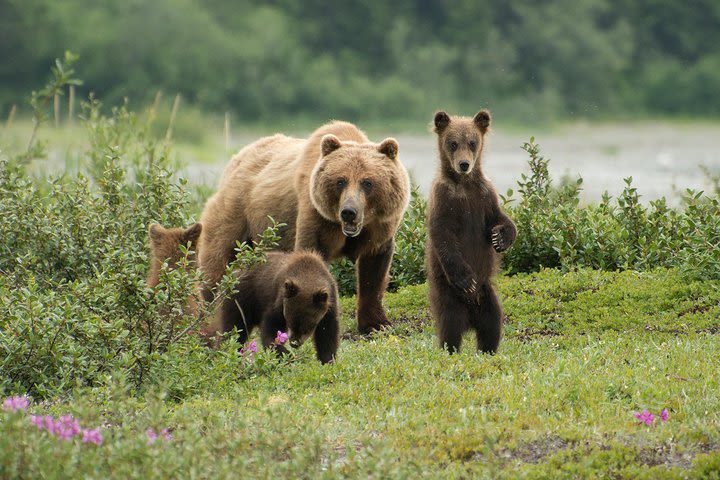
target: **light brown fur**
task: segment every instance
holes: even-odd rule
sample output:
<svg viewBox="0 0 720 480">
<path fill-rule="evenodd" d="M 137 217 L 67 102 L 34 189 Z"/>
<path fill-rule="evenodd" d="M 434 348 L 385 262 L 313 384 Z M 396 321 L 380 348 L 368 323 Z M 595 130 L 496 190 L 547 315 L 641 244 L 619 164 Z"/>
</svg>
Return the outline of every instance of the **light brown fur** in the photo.
<svg viewBox="0 0 720 480">
<path fill-rule="evenodd" d="M 158 285 L 162 264 L 167 263 L 169 269 L 175 269 L 184 255 L 179 246 L 184 246 L 189 250 L 187 259 L 191 266 L 196 263 L 196 246 L 203 227 L 199 222 L 187 228 L 166 228 L 158 224 L 150 224 L 148 231 L 150 250 L 150 266 L 146 282 L 148 287 L 153 288 Z M 186 305 L 188 315 L 196 315 L 198 311 L 197 296 L 190 296 Z"/>
<path fill-rule="evenodd" d="M 398 145 L 394 139 L 387 139 L 379 144 L 370 143 L 365 134 L 352 124 L 344 122 L 331 122 L 319 128 L 307 139 L 291 138 L 280 134 L 264 138 L 246 147 L 233 157 L 224 172 L 217 193 L 208 200 L 201 218 L 204 228 L 199 247 L 200 251 L 199 263 L 206 280 L 205 298 L 211 297 L 210 289 L 219 281 L 228 262 L 233 258 L 235 241 L 251 241 L 271 224 L 268 216 L 288 225 L 282 230 L 280 248 L 287 251 L 304 249 L 318 251 L 327 262 L 344 256 L 358 263 L 358 323 L 360 330 L 366 332 L 389 323 L 381 304 L 394 247 L 393 238 L 409 200 L 409 180 L 406 171 L 397 158 Z M 343 212 L 353 211 L 354 218 L 349 221 L 342 218 Z M 337 185 L 341 179 L 345 182 L 342 188 Z"/>
</svg>

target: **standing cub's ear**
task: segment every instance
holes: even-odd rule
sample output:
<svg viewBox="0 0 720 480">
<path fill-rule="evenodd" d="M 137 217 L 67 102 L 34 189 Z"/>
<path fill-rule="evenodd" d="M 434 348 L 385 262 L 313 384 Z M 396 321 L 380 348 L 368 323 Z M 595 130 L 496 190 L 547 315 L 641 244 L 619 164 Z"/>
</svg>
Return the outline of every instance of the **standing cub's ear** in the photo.
<svg viewBox="0 0 720 480">
<path fill-rule="evenodd" d="M 188 227 L 184 233 L 184 243 L 192 242 L 196 246 L 197 242 L 202 230 L 202 223 L 196 223 L 189 227 Z"/>
<path fill-rule="evenodd" d="M 397 159 L 397 155 L 399 150 L 399 146 L 397 141 L 393 138 L 387 138 L 378 146 L 378 151 L 393 160 Z"/>
<path fill-rule="evenodd" d="M 434 128 L 435 133 L 440 133 L 448 126 L 450 122 L 450 118 L 448 114 L 444 111 L 440 111 L 435 114 L 434 120 L 435 130 Z"/>
<path fill-rule="evenodd" d="M 473 121 L 480 130 L 482 134 L 485 134 L 488 129 L 490 124 L 491 118 L 490 112 L 488 110 L 482 109 L 474 116 Z"/>
<path fill-rule="evenodd" d="M 328 134 L 322 137 L 321 144 L 321 151 L 323 157 L 328 155 L 341 147 L 341 143 L 337 136 L 330 134 Z"/>
</svg>

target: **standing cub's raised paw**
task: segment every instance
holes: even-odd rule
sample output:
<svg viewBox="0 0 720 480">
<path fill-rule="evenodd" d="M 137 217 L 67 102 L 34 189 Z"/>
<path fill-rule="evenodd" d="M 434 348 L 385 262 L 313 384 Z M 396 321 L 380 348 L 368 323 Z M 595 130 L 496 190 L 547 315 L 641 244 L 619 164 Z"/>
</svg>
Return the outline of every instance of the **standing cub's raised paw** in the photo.
<svg viewBox="0 0 720 480">
<path fill-rule="evenodd" d="M 508 236 L 503 225 L 497 225 L 492 228 L 491 233 L 491 242 L 493 247 L 495 251 L 499 253 L 504 251 L 509 247 L 511 243 L 507 237 Z"/>
</svg>

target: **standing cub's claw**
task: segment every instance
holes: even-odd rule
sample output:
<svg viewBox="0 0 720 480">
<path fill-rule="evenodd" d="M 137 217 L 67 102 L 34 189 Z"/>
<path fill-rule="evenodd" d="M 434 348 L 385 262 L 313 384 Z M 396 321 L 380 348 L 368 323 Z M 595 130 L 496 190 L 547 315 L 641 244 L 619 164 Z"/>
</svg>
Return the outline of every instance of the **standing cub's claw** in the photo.
<svg viewBox="0 0 720 480">
<path fill-rule="evenodd" d="M 457 280 L 453 282 L 454 285 L 457 289 L 465 294 L 469 294 L 471 295 L 475 293 L 477 288 L 477 281 L 469 275 L 468 276 Z"/>
<path fill-rule="evenodd" d="M 474 303 L 477 297 L 477 281 L 474 279 L 469 280 L 469 285 L 464 288 L 460 288 L 463 294 L 467 301 Z M 467 286 L 468 282 L 464 282 L 463 281 Z"/>
<path fill-rule="evenodd" d="M 499 226 L 493 228 L 493 231 L 491 237 L 491 241 L 492 245 L 496 252 L 503 252 L 506 248 L 504 238 Z"/>
</svg>

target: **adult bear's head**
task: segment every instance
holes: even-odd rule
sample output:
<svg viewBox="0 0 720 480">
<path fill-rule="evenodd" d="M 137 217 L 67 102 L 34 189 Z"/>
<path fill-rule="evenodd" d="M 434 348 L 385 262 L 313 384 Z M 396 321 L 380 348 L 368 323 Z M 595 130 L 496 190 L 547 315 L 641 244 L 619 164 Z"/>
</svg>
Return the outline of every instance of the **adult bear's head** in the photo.
<svg viewBox="0 0 720 480">
<path fill-rule="evenodd" d="M 398 159 L 398 142 L 392 138 L 387 138 L 379 144 L 342 141 L 332 134 L 323 136 L 321 143 L 321 156 L 311 175 L 310 184 L 310 194 L 314 206 L 324 218 L 341 225 L 343 234 L 348 237 L 357 237 L 362 231 L 363 227 L 378 222 L 396 220 L 397 212 L 404 212 L 409 200 L 409 179 L 405 169 Z"/>
</svg>

